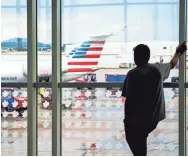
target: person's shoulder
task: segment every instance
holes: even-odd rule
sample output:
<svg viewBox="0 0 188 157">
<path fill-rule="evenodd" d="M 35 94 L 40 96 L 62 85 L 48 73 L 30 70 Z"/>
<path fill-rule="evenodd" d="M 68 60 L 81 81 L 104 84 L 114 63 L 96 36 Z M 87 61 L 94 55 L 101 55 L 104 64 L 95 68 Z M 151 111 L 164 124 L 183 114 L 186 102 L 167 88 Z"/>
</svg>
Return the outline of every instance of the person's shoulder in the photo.
<svg viewBox="0 0 188 157">
<path fill-rule="evenodd" d="M 155 63 L 149 63 L 148 66 L 153 68 L 157 68 L 157 67 L 159 63 L 157 62 Z"/>
<path fill-rule="evenodd" d="M 169 66 L 171 64 L 169 63 L 161 63 L 158 62 L 154 63 L 149 63 L 152 65 L 158 68 L 164 67 L 165 66 Z"/>
<path fill-rule="evenodd" d="M 160 70 L 158 66 L 155 65 L 157 64 L 149 64 L 150 72 L 155 75 L 160 76 L 161 75 Z"/>
<path fill-rule="evenodd" d="M 130 75 L 136 71 L 135 69 L 137 69 L 135 68 L 133 69 L 132 69 L 127 72 L 127 76 Z"/>
<path fill-rule="evenodd" d="M 159 65 L 157 65 L 161 63 L 153 63 L 155 64 L 150 63 L 149 65 L 148 63 L 148 67 L 153 70 L 159 71 Z"/>
</svg>

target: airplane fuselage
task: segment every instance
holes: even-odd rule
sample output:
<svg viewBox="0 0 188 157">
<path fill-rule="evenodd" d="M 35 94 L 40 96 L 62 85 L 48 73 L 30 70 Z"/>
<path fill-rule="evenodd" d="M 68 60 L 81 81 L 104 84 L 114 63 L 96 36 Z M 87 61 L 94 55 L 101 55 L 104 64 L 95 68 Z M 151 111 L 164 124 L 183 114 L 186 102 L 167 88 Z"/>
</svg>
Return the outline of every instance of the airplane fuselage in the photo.
<svg viewBox="0 0 188 157">
<path fill-rule="evenodd" d="M 27 82 L 27 67 L 26 63 L 20 62 L 15 62 L 10 61 L 6 62 L 1 62 L 1 81 L 2 83 L 11 82 Z M 82 68 L 78 68 L 80 67 L 78 65 L 76 70 L 79 72 L 75 72 L 73 71 L 74 69 L 72 65 L 70 69 L 67 65 L 63 65 L 62 74 L 61 76 L 62 82 L 67 82 L 72 81 L 88 74 L 92 72 L 89 70 L 85 72 L 82 71 Z M 49 77 L 49 81 L 51 81 L 52 72 L 51 67 L 51 65 L 47 64 L 45 68 L 44 64 L 43 67 L 40 63 L 38 66 L 38 77 L 41 78 L 45 77 L 43 78 Z M 80 73 L 79 71 L 80 70 Z"/>
</svg>

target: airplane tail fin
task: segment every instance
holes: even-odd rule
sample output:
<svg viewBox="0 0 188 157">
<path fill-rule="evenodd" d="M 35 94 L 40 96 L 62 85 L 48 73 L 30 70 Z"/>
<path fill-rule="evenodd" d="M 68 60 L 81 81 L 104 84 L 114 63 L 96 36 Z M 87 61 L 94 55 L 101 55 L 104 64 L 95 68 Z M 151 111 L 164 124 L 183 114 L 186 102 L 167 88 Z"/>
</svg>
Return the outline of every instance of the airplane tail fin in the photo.
<svg viewBox="0 0 188 157">
<path fill-rule="evenodd" d="M 93 67 L 97 67 L 99 60 L 101 56 L 102 51 L 104 47 L 104 45 L 107 39 L 108 38 L 112 35 L 114 34 L 110 33 L 108 34 L 103 34 L 92 36 L 87 40 L 83 42 L 72 50 L 68 55 L 69 58 L 68 63 L 67 63 L 70 68 L 72 67 L 72 68 L 77 66 L 77 68 L 81 66 L 84 71 L 84 68 L 91 68 L 91 71 L 94 70 Z M 71 69 L 68 70 L 71 71 Z"/>
</svg>

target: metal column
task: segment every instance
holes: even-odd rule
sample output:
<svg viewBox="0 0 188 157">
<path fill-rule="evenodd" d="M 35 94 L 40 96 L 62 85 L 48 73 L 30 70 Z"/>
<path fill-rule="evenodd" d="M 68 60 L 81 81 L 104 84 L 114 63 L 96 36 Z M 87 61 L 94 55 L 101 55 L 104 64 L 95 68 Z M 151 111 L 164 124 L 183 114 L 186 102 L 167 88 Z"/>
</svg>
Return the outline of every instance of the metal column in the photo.
<svg viewBox="0 0 188 157">
<path fill-rule="evenodd" d="M 52 0 L 52 155 L 55 156 L 60 156 L 61 154 L 61 108 L 60 104 L 61 102 L 60 93 L 60 89 L 58 86 L 58 85 L 60 81 L 60 68 L 61 48 L 61 0 Z"/>
<path fill-rule="evenodd" d="M 28 74 L 27 72 L 28 84 L 28 122 L 27 133 L 28 137 L 27 142 L 28 152 L 28 156 L 37 156 L 37 94 L 35 86 L 34 88 L 34 84 L 36 81 L 37 61 L 37 0 L 27 0 L 27 68 Z"/>
<path fill-rule="evenodd" d="M 182 55 L 180 58 L 179 64 L 180 62 L 179 71 L 179 155 L 182 156 L 186 156 L 186 90 L 185 86 L 186 76 L 186 54 Z M 179 42 L 182 43 L 183 41 L 187 41 L 187 0 L 180 0 L 179 9 Z"/>
</svg>

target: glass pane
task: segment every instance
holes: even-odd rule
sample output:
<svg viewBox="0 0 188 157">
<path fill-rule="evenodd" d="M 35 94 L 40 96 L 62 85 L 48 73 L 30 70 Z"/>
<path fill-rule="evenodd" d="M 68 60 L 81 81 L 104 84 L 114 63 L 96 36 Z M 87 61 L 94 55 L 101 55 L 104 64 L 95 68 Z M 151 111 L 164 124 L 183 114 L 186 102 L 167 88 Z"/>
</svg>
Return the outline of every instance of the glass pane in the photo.
<svg viewBox="0 0 188 157">
<path fill-rule="evenodd" d="M 126 10 L 121 6 L 107 7 L 97 7 L 97 12 L 95 7 L 83 7 L 65 8 L 63 13 L 62 26 L 62 38 L 65 49 L 65 56 L 62 60 L 62 71 L 65 71 L 61 78 L 66 82 L 123 82 L 128 71 L 135 67 L 133 56 L 133 48 L 140 43 L 148 45 L 151 51 L 150 63 L 169 63 L 175 52 L 175 49 L 178 44 L 178 4 L 171 4 L 174 1 L 169 1 L 169 4 L 159 5 L 155 3 L 149 5 L 147 4 L 140 5 L 134 4 L 126 6 Z M 113 89 L 63 89 L 62 103 L 66 112 L 63 121 L 67 123 L 63 125 L 63 141 L 62 147 L 64 155 L 72 155 L 71 152 L 76 152 L 77 155 L 83 154 L 90 155 L 132 155 L 124 137 L 124 130 L 122 124 L 123 108 L 123 102 L 120 107 L 115 105 L 121 101 L 121 98 L 114 95 Z M 178 96 L 175 89 L 164 89 L 165 94 L 166 108 L 166 119 L 160 122 L 156 129 L 149 135 L 148 142 L 148 155 L 178 155 L 178 125 Z M 173 82 L 175 76 L 178 77 L 177 65 L 170 73 L 168 78 L 164 82 Z M 115 32 L 113 35 L 106 39 L 100 34 L 105 35 L 110 32 Z M 168 14 L 162 17 L 162 13 L 165 9 Z M 100 68 L 91 73 L 91 69 L 96 67 Z M 75 142 L 75 147 L 70 147 L 71 142 Z M 120 117 L 112 115 L 117 112 Z M 117 138 L 115 132 L 121 133 Z M 98 34 L 97 37 L 90 38 L 91 36 Z M 165 25 L 162 29 L 161 22 Z M 85 148 L 85 152 L 80 150 Z M 113 95 L 111 98 L 109 95 Z"/>
<path fill-rule="evenodd" d="M 127 42 L 127 50 L 130 51 L 139 43 L 147 44 L 151 51 L 150 63 L 169 63 L 175 52 L 175 49 L 178 44 L 178 4 L 176 5 L 167 4 L 163 5 L 162 4 L 158 5 L 154 4 L 147 5 L 147 4 L 142 5 L 138 5 L 129 5 L 127 8 L 127 27 L 127 40 L 131 42 Z M 178 155 L 179 152 L 178 147 L 179 146 L 178 141 L 178 98 L 177 89 L 169 89 L 164 90 L 165 95 L 166 113 L 166 119 L 160 122 L 155 130 L 149 135 L 148 140 L 148 155 Z M 176 82 L 175 77 L 178 78 L 178 64 L 175 68 L 170 71 L 170 75 L 164 82 Z M 163 11 L 166 13 L 162 16 Z M 173 21 L 177 21 L 176 22 L 175 26 Z M 128 66 L 124 64 L 123 67 Z M 132 60 L 133 63 L 133 57 Z"/>
<path fill-rule="evenodd" d="M 4 156 L 26 156 L 27 154 L 27 89 L 25 88 L 1 88 L 1 154 Z"/>
<path fill-rule="evenodd" d="M 27 14 L 26 9 L 18 8 L 2 8 L 1 11 L 2 18 L 1 21 L 1 33 L 2 31 L 1 38 L 2 39 L 1 46 L 1 78 L 1 83 L 10 82 L 15 82 L 13 83 L 22 82 L 27 82 L 26 68 L 27 62 Z M 4 156 L 27 156 L 27 88 L 1 88 L 1 154 Z M 15 5 L 15 1 L 11 1 L 11 5 Z M 10 2 L 6 0 L 6 4 Z"/>
<path fill-rule="evenodd" d="M 39 82 L 51 82 L 52 68 L 51 43 L 51 31 L 52 33 L 51 27 L 52 23 L 51 22 L 51 8 L 41 8 L 39 5 L 38 10 L 38 26 L 37 24 L 38 32 L 38 68 Z M 53 153 L 51 153 L 52 149 L 52 135 L 51 137 L 52 131 L 52 114 L 51 110 L 52 104 L 50 100 L 51 100 L 51 89 L 40 88 L 38 91 L 38 117 L 39 115 L 38 122 L 38 154 L 41 156 L 49 156 Z M 45 2 L 46 4 L 46 1 L 41 1 L 41 3 Z M 51 1 L 48 2 L 51 3 Z"/>
</svg>

